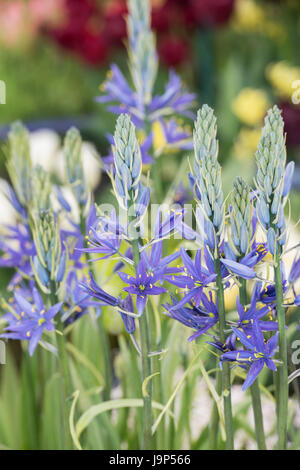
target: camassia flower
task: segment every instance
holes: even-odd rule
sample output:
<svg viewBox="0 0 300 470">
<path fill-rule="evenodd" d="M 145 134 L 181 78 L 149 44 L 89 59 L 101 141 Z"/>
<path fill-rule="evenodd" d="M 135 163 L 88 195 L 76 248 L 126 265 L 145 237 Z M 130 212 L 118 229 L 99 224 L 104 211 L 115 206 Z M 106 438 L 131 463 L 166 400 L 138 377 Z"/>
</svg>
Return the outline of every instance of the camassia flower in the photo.
<svg viewBox="0 0 300 470">
<path fill-rule="evenodd" d="M 221 259 L 221 263 L 231 272 L 236 275 L 247 280 L 254 279 L 257 275 L 254 268 L 266 255 L 267 251 L 264 245 L 260 243 L 260 245 L 254 247 L 248 254 L 243 257 L 238 261 L 234 259 L 230 259 L 226 258 L 225 259 Z"/>
<path fill-rule="evenodd" d="M 89 235 L 86 236 L 87 240 L 88 248 L 80 249 L 77 250 L 82 251 L 87 253 L 91 253 L 102 254 L 101 258 L 96 259 L 92 261 L 96 261 L 100 259 L 105 259 L 115 254 L 119 251 L 122 239 L 125 234 L 125 230 L 119 223 L 116 214 L 115 210 L 112 210 L 110 216 L 111 217 L 99 217 L 94 225 L 90 227 L 89 231 Z"/>
<path fill-rule="evenodd" d="M 79 284 L 78 279 L 77 272 L 75 271 L 70 274 L 67 279 L 66 284 L 66 298 L 64 304 L 64 313 L 61 320 L 67 324 L 73 323 L 84 315 L 88 312 L 89 307 L 95 307 L 97 316 L 100 314 L 101 310 L 99 306 L 99 302 L 93 301 L 91 297 Z"/>
<path fill-rule="evenodd" d="M 124 113 L 129 114 L 133 122 L 137 128 L 143 128 L 147 116 L 145 108 L 140 101 L 135 91 L 129 85 L 123 74 L 116 64 L 112 64 L 108 78 L 100 88 L 104 93 L 102 96 L 96 97 L 96 101 L 102 103 L 115 103 L 117 104 L 107 106 L 109 111 L 118 115 Z M 161 117 L 175 114 L 193 118 L 194 114 L 189 110 L 195 98 L 195 94 L 184 92 L 182 89 L 182 83 L 180 78 L 175 72 L 171 71 L 168 82 L 162 95 L 157 95 L 153 97 L 148 106 L 148 119 L 153 123 Z"/>
<path fill-rule="evenodd" d="M 122 272 L 118 273 L 123 282 L 130 285 L 122 289 L 131 294 L 136 295 L 136 307 L 138 315 L 142 315 L 143 312 L 146 305 L 148 295 L 159 295 L 167 291 L 162 287 L 155 286 L 155 283 L 161 278 L 162 272 L 150 272 L 150 274 L 147 273 L 145 261 L 141 259 L 137 266 L 136 271 L 136 277 L 134 277 Z"/>
<path fill-rule="evenodd" d="M 271 331 L 278 330 L 278 323 L 272 320 L 262 320 L 268 314 L 272 315 L 274 310 L 269 306 L 264 306 L 261 308 L 257 308 L 257 292 L 255 288 L 254 290 L 249 308 L 243 306 L 240 302 L 238 296 L 236 302 L 238 315 L 239 315 L 238 327 L 242 328 L 246 334 L 250 334 L 252 330 L 252 327 L 255 321 L 257 322 L 260 328 L 264 331 Z"/>
<path fill-rule="evenodd" d="M 93 276 L 90 272 L 89 274 L 90 277 L 87 283 L 85 282 L 79 282 L 78 284 L 82 291 L 86 293 L 90 296 L 98 299 L 98 307 L 107 306 L 111 306 L 117 308 L 123 320 L 126 331 L 130 334 L 134 333 L 135 329 L 134 314 L 134 310 L 131 296 L 129 295 L 122 301 L 121 297 L 117 298 L 109 294 L 99 287 L 99 286 L 95 281 Z M 132 313 L 133 315 L 126 314 L 126 312 Z"/>
<path fill-rule="evenodd" d="M 215 325 L 219 319 L 217 307 L 213 301 L 211 291 L 209 294 L 209 299 L 202 291 L 201 300 L 202 305 L 196 306 L 192 304 L 188 307 L 179 306 L 176 299 L 172 296 L 172 304 L 168 303 L 162 306 L 168 311 L 167 316 L 174 319 L 187 326 L 196 330 L 196 332 L 187 340 L 191 341 L 203 334 Z"/>
<path fill-rule="evenodd" d="M 221 361 L 225 361 L 236 362 L 244 365 L 249 364 L 250 368 L 242 389 L 245 390 L 252 385 L 265 365 L 272 371 L 276 371 L 276 366 L 272 358 L 277 350 L 278 332 L 274 335 L 265 343 L 262 331 L 257 321 L 254 321 L 252 331 L 251 329 L 251 334 L 247 335 L 240 329 L 232 328 L 237 337 L 248 350 L 238 350 L 225 352 L 221 357 Z"/>
<path fill-rule="evenodd" d="M 2 338 L 6 338 L 18 340 L 25 340 L 29 341 L 29 354 L 32 356 L 40 340 L 44 330 L 52 331 L 56 328 L 53 320 L 60 310 L 62 305 L 62 301 L 54 305 L 48 310 L 46 310 L 40 295 L 35 287 L 34 287 L 32 292 L 33 304 L 29 303 L 23 296 L 18 293 L 15 293 L 15 314 L 10 316 L 10 320 L 8 325 L 5 329 L 5 334 L 0 335 Z"/>
<path fill-rule="evenodd" d="M 159 241 L 153 243 L 151 250 L 150 255 L 145 250 L 141 252 L 141 257 L 146 267 L 148 274 L 153 273 L 159 273 L 160 280 L 164 280 L 163 279 L 164 274 L 169 275 L 167 274 L 177 273 L 182 271 L 182 269 L 177 267 L 169 267 L 168 265 L 173 261 L 179 257 L 180 255 L 179 251 L 167 256 L 162 257 L 163 241 Z"/>
<path fill-rule="evenodd" d="M 195 261 L 193 261 L 181 246 L 180 253 L 184 266 L 185 275 L 172 276 L 165 276 L 166 280 L 180 288 L 186 293 L 181 301 L 172 307 L 174 310 L 185 305 L 185 304 L 193 299 L 197 307 L 202 299 L 203 292 L 203 288 L 216 279 L 216 274 L 212 274 L 201 264 L 201 250 L 198 250 L 195 257 Z"/>
<path fill-rule="evenodd" d="M 115 307 L 119 305 L 119 301 L 118 299 L 102 290 L 96 282 L 91 272 L 89 274 L 89 279 L 86 283 L 84 282 L 80 282 L 78 283 L 81 288 L 87 293 L 91 296 L 99 300 L 102 306 L 103 305 L 109 305 Z"/>
<path fill-rule="evenodd" d="M 11 285 L 15 285 L 16 281 L 19 282 L 20 278 L 20 272 L 26 276 L 32 276 L 32 270 L 30 262 L 30 257 L 35 255 L 36 251 L 30 235 L 30 231 L 28 225 L 24 224 L 18 224 L 15 226 L 7 226 L 8 233 L 0 242 L 0 250 L 3 254 L 0 258 L 0 267 L 6 267 L 17 268 L 19 272 L 15 274 L 10 284 Z"/>
</svg>

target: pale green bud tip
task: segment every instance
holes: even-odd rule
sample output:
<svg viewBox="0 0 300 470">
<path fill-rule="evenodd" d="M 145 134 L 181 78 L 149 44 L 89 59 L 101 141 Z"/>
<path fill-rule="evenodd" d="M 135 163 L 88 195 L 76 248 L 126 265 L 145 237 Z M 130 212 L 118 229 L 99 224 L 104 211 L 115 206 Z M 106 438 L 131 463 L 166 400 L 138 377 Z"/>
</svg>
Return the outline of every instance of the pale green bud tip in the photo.
<svg viewBox="0 0 300 470">
<path fill-rule="evenodd" d="M 11 129 L 8 135 L 9 138 L 10 148 L 14 155 L 14 157 L 25 158 L 30 159 L 29 140 L 29 135 L 27 130 L 21 122 L 17 121 L 11 125 Z"/>
<path fill-rule="evenodd" d="M 133 194 L 137 189 L 141 174 L 142 168 L 142 162 L 139 145 L 135 133 L 135 128 L 129 116 L 125 114 L 121 114 L 117 120 L 114 141 L 115 145 L 113 150 L 115 167 L 116 172 L 115 176 L 114 185 L 116 196 L 121 198 L 126 207 L 130 198 L 135 198 L 137 194 Z"/>
<path fill-rule="evenodd" d="M 230 239 L 236 250 L 238 255 L 243 255 L 248 251 L 250 240 L 252 236 L 252 206 L 250 194 L 250 187 L 241 177 L 237 177 L 233 183 L 233 189 L 232 202 L 230 226 Z"/>
<path fill-rule="evenodd" d="M 236 177 L 233 183 L 233 200 L 232 202 L 237 209 L 243 214 L 244 214 L 247 208 L 250 203 L 250 189 L 248 184 L 240 177 Z"/>
<path fill-rule="evenodd" d="M 216 229 L 220 231 L 224 224 L 224 216 L 223 197 L 221 177 L 221 168 L 218 162 L 218 143 L 216 138 L 217 130 L 216 119 L 212 110 L 208 105 L 204 105 L 197 113 L 197 119 L 195 123 L 194 136 L 194 151 L 195 155 L 194 168 L 194 175 L 196 180 L 197 188 L 196 194 L 200 195 L 201 204 L 206 215 L 211 221 Z"/>
<path fill-rule="evenodd" d="M 284 169 L 286 158 L 286 154 L 284 130 L 284 123 L 280 111 L 277 106 L 275 106 L 269 110 L 265 119 L 265 123 L 256 154 L 257 169 L 256 182 L 261 195 L 264 194 L 267 202 L 272 198 L 272 194 L 280 192 L 282 189 L 284 173 Z"/>
<path fill-rule="evenodd" d="M 195 123 L 194 134 L 194 139 L 195 155 L 197 160 L 199 164 L 201 164 L 208 160 L 216 162 L 218 153 L 218 144 L 216 139 L 217 129 L 216 118 L 214 114 L 213 109 L 207 105 L 203 105 L 200 109 L 197 114 L 197 119 Z"/>
<path fill-rule="evenodd" d="M 7 168 L 13 185 L 21 204 L 26 205 L 30 203 L 32 194 L 31 167 L 30 149 L 29 140 L 29 135 L 27 130 L 21 122 L 16 122 L 12 124 L 8 137 L 9 141 L 9 158 L 7 164 Z"/>
<path fill-rule="evenodd" d="M 67 177 L 68 181 L 72 188 L 77 200 L 80 205 L 85 205 L 87 198 L 82 161 L 82 139 L 80 133 L 75 127 L 69 129 L 65 137 L 64 144 L 64 150 L 66 169 Z"/>
<path fill-rule="evenodd" d="M 73 127 L 69 129 L 65 137 L 64 142 L 64 150 L 67 155 L 72 154 L 72 157 L 75 157 L 76 159 L 80 158 L 81 147 L 82 143 L 81 135 L 77 129 Z"/>
</svg>

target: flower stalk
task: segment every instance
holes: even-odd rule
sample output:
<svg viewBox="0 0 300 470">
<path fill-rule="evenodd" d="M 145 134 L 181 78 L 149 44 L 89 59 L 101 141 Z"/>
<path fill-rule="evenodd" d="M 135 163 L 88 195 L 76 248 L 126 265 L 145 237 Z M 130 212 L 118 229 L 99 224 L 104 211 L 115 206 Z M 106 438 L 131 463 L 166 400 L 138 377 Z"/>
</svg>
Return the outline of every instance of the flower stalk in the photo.
<svg viewBox="0 0 300 470">
<path fill-rule="evenodd" d="M 281 247 L 277 245 L 277 250 L 275 260 L 275 280 L 276 296 L 277 312 L 279 332 L 279 353 L 281 362 L 278 373 L 279 374 L 278 413 L 278 448 L 282 450 L 286 449 L 287 443 L 287 429 L 288 407 L 288 374 L 287 351 L 287 345 L 285 325 L 285 310 L 283 306 L 283 292 L 282 277 L 280 265 L 281 251 Z"/>
<path fill-rule="evenodd" d="M 261 399 L 259 384 L 259 378 L 251 385 L 250 389 L 252 402 L 252 407 L 254 416 L 255 428 L 257 444 L 259 450 L 266 450 L 266 446 L 264 429 Z M 240 301 L 243 306 L 247 306 L 247 301 L 246 280 L 241 278 L 239 280 L 240 283 L 239 294 Z"/>
</svg>

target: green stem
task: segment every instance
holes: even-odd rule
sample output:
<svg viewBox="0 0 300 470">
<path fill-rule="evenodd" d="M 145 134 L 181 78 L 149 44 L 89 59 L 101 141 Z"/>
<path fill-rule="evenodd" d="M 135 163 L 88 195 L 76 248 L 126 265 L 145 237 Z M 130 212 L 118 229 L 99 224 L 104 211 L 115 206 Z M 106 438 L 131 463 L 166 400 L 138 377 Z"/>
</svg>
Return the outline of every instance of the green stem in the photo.
<svg viewBox="0 0 300 470">
<path fill-rule="evenodd" d="M 164 403 L 164 396 L 162 383 L 161 376 L 161 362 L 160 357 L 157 355 L 152 358 L 152 373 L 158 373 L 159 375 L 153 379 L 158 383 L 156 387 L 153 386 L 153 394 L 152 398 L 159 403 Z M 155 351 L 159 347 L 157 335 L 157 330 L 154 310 L 151 301 L 148 301 L 148 308 L 149 316 L 148 318 L 150 330 L 150 343 L 152 347 L 155 347 Z M 165 417 L 163 417 L 160 424 L 157 429 L 152 444 L 156 450 L 161 449 L 165 449 Z M 157 410 L 155 416 L 159 416 L 159 410 Z"/>
<path fill-rule="evenodd" d="M 146 314 L 148 313 L 144 312 L 139 319 L 140 335 L 141 342 L 142 366 L 142 381 L 144 382 L 146 378 L 151 375 L 151 363 L 149 355 L 150 349 L 150 342 L 148 326 L 147 318 Z M 151 450 L 152 430 L 152 390 L 151 381 L 149 381 L 145 391 L 147 393 L 143 398 L 144 402 L 143 413 L 143 442 L 142 444 L 143 450 Z"/>
<path fill-rule="evenodd" d="M 285 326 L 285 310 L 283 306 L 283 291 L 281 271 L 280 267 L 281 247 L 278 243 L 275 258 L 275 280 L 276 296 L 277 314 L 279 330 L 279 354 L 281 362 L 278 372 L 279 376 L 278 411 L 278 448 L 282 450 L 286 449 L 287 441 L 288 394 L 288 376 L 287 353 L 287 344 Z"/>
<path fill-rule="evenodd" d="M 224 402 L 224 416 L 225 420 L 226 440 L 226 449 L 231 451 L 234 447 L 233 426 L 232 412 L 231 397 L 231 389 L 230 372 L 229 363 L 224 362 L 222 369 L 222 391 Z M 220 333 L 220 341 L 224 344 L 226 339 L 225 336 L 226 321 L 225 318 L 225 309 L 224 292 L 222 280 L 221 269 L 221 265 L 219 257 L 214 260 L 215 266 L 215 271 L 217 275 L 216 283 L 217 289 L 217 296 L 219 316 Z"/>
<path fill-rule="evenodd" d="M 262 408 L 261 403 L 261 399 L 259 385 L 259 379 L 257 378 L 250 388 L 252 400 L 252 405 L 254 417 L 256 437 L 258 448 L 260 450 L 265 450 L 266 446 L 264 430 Z M 239 280 L 241 285 L 239 289 L 239 293 L 240 301 L 243 306 L 247 306 L 247 301 L 246 280 L 241 278 Z"/>
<path fill-rule="evenodd" d="M 141 344 L 141 354 L 142 376 L 142 384 L 151 374 L 151 360 L 149 355 L 150 351 L 150 337 L 147 316 L 147 311 L 145 311 L 139 319 L 140 336 Z M 144 404 L 143 409 L 143 435 L 142 446 L 143 450 L 151 450 L 152 432 L 152 390 L 151 379 L 147 384 L 143 400 Z M 133 257 L 136 264 L 137 265 L 140 259 L 138 244 L 137 240 L 132 241 L 133 253 Z"/>
<path fill-rule="evenodd" d="M 62 405 L 64 436 L 65 436 L 64 447 L 66 449 L 72 449 L 72 441 L 70 432 L 69 427 L 69 416 L 71 408 L 71 400 L 70 400 L 73 390 L 70 373 L 69 366 L 67 350 L 66 345 L 66 340 L 63 331 L 63 324 L 59 318 L 57 329 L 59 332 L 56 336 L 58 352 L 58 357 L 59 357 L 61 373 L 62 395 Z M 52 305 L 56 304 L 58 300 L 56 292 L 56 283 L 52 282 L 51 285 L 51 289 L 50 300 Z"/>
<path fill-rule="evenodd" d="M 104 400 L 109 400 L 111 395 L 112 379 L 111 363 L 110 358 L 110 353 L 109 340 L 107 332 L 103 323 L 103 318 L 101 314 L 98 320 L 100 342 L 102 346 L 104 367 L 105 383 L 105 388 L 103 394 Z M 83 237 L 86 235 L 86 221 L 84 215 L 84 207 L 80 206 L 80 230 Z M 91 258 L 89 253 L 86 253 L 86 258 L 88 262 Z"/>
<path fill-rule="evenodd" d="M 152 167 L 152 179 L 154 187 L 155 202 L 159 204 L 161 204 L 163 200 L 163 189 L 161 177 L 161 161 L 162 155 L 158 156 L 160 157 L 155 158 Z"/>
<path fill-rule="evenodd" d="M 219 412 L 216 403 L 214 403 L 211 418 L 211 423 L 209 441 L 209 448 L 212 450 L 217 449 L 219 430 Z M 217 358 L 216 361 L 216 366 L 217 370 L 216 375 L 216 391 L 219 396 L 221 396 L 222 390 L 222 374 L 220 369 L 219 368 L 219 358 Z"/>
</svg>

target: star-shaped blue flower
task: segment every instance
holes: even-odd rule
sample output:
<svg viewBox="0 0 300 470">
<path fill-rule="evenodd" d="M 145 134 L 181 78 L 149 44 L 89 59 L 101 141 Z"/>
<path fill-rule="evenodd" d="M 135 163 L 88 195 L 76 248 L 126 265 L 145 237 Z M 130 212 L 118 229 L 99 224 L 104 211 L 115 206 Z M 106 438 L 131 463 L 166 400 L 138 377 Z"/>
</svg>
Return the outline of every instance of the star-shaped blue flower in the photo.
<svg viewBox="0 0 300 470">
<path fill-rule="evenodd" d="M 148 295 L 159 295 L 167 291 L 161 287 L 155 286 L 155 284 L 161 277 L 161 272 L 153 272 L 147 273 L 145 261 L 141 259 L 137 266 L 136 271 L 136 277 L 134 277 L 122 272 L 118 273 L 123 282 L 130 284 L 122 290 L 124 290 L 131 294 L 136 295 L 136 307 L 138 315 L 142 315 L 143 312 L 146 305 Z"/>
<path fill-rule="evenodd" d="M 238 350 L 225 352 L 221 357 L 221 361 L 237 362 L 245 365 L 249 364 L 250 366 L 248 374 L 244 383 L 242 389 L 245 390 L 252 385 L 265 365 L 272 371 L 276 371 L 276 366 L 273 360 L 271 359 L 274 355 L 277 349 L 278 337 L 278 332 L 265 343 L 262 331 L 257 321 L 254 321 L 251 334 L 247 335 L 241 330 L 234 328 L 232 329 L 241 342 L 248 350 Z"/>
<path fill-rule="evenodd" d="M 6 333 L 0 335 L 3 338 L 7 338 L 19 340 L 25 340 L 29 341 L 29 354 L 32 356 L 40 340 L 44 330 L 52 331 L 56 328 L 53 320 L 60 310 L 62 305 L 62 301 L 56 304 L 46 310 L 41 297 L 36 288 L 34 287 L 32 292 L 33 304 L 29 303 L 23 296 L 16 292 L 14 298 L 15 296 L 16 311 L 15 315 L 11 317 L 8 325 L 5 329 Z"/>
</svg>

